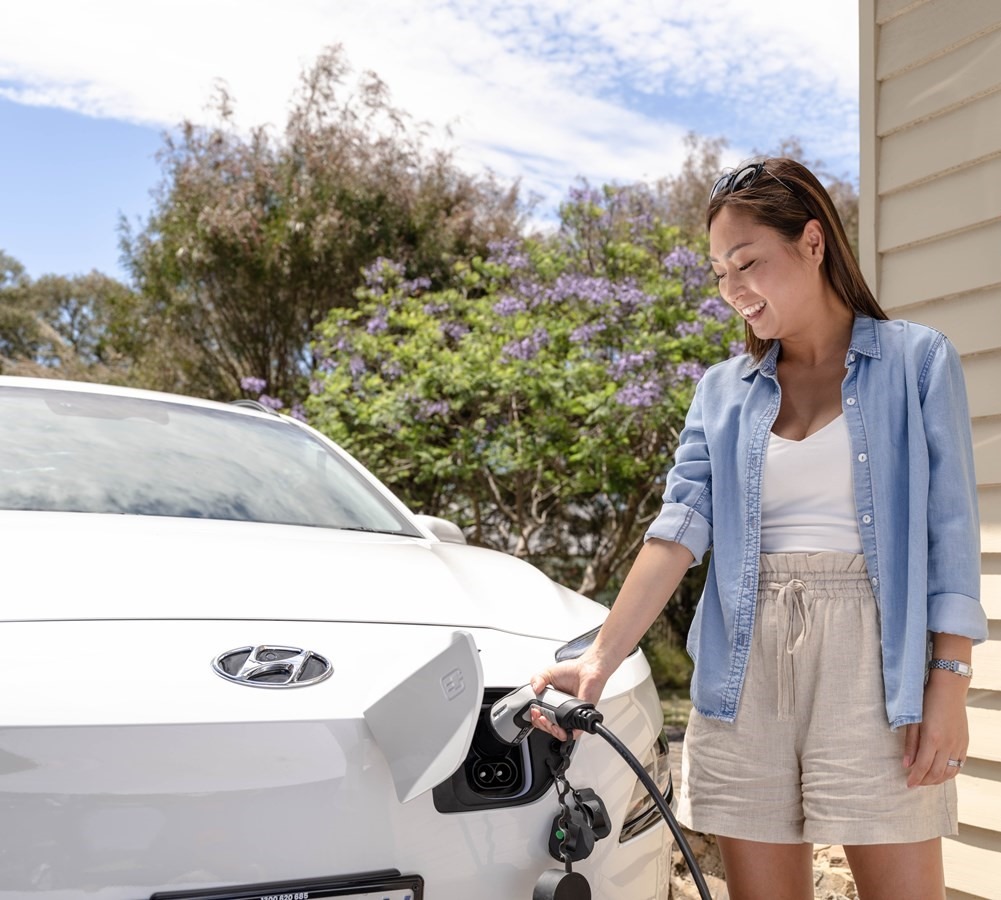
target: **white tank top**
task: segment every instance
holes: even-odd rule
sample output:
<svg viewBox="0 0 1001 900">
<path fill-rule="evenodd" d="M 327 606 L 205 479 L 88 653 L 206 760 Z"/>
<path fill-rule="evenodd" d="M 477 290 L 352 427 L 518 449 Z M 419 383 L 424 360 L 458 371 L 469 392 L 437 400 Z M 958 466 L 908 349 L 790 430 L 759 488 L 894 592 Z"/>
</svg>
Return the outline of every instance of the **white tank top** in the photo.
<svg viewBox="0 0 1001 900">
<path fill-rule="evenodd" d="M 801 441 L 788 440 L 772 433 L 769 438 L 763 476 L 761 522 L 761 553 L 836 551 L 857 554 L 862 552 L 854 499 L 849 436 L 844 416 L 840 415 L 830 423 Z"/>
</svg>

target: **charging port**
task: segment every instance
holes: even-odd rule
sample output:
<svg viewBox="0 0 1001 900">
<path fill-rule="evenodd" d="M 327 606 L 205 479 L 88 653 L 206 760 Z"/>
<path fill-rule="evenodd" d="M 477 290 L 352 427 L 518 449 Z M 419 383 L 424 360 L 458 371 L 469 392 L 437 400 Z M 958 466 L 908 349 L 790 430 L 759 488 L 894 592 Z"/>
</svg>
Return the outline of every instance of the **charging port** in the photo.
<svg viewBox="0 0 1001 900">
<path fill-rule="evenodd" d="M 494 703 L 511 691 L 504 688 L 486 688 L 471 747 L 465 761 L 448 781 L 435 787 L 432 794 L 436 809 L 440 812 L 454 812 L 519 805 L 533 801 L 544 794 L 553 783 L 547 759 L 555 766 L 560 762 L 560 744 L 542 731 L 533 730 L 521 744 L 512 747 L 498 740 L 490 724 L 490 711 Z"/>
</svg>

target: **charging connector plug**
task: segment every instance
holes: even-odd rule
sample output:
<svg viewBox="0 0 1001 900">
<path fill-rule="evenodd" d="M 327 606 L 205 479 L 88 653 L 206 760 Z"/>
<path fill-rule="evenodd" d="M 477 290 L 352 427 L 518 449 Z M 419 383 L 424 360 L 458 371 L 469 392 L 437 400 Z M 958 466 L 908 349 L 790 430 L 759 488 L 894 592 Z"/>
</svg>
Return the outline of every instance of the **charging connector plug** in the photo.
<svg viewBox="0 0 1001 900">
<path fill-rule="evenodd" d="M 521 743 L 532 727 L 531 710 L 536 709 L 551 723 L 563 728 L 569 733 L 576 729 L 593 734 L 596 726 L 602 722 L 602 714 L 591 704 L 548 686 L 537 696 L 529 684 L 510 693 L 496 702 L 491 708 L 489 719 L 493 731 L 500 740 L 509 744 Z"/>
</svg>

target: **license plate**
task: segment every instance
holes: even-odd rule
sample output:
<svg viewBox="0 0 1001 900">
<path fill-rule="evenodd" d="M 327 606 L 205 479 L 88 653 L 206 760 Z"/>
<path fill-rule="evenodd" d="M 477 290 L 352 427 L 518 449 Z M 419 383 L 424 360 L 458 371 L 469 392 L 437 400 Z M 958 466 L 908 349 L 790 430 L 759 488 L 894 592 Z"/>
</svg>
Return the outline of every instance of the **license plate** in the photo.
<svg viewBox="0 0 1001 900">
<path fill-rule="evenodd" d="M 423 900 L 423 880 L 420 876 L 402 875 L 394 869 L 334 878 L 279 882 L 206 889 L 208 890 L 157 892 L 149 900 L 322 900 L 326 898 L 338 898 L 342 900 Z"/>
</svg>

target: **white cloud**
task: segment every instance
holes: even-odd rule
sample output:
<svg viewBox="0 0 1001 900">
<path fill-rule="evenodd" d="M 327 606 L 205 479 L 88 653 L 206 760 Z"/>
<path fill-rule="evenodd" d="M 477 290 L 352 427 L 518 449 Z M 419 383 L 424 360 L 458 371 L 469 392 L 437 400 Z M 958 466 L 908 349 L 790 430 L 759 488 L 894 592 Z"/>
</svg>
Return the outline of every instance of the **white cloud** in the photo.
<svg viewBox="0 0 1001 900">
<path fill-rule="evenodd" d="M 218 78 L 229 84 L 242 122 L 281 124 L 299 73 L 327 44 L 342 43 L 354 68 L 375 70 L 388 84 L 395 102 L 419 119 L 452 128 L 461 158 L 471 166 L 489 165 L 505 178 L 522 176 L 524 184 L 554 199 L 578 173 L 599 181 L 653 178 L 676 169 L 683 154 L 680 137 L 694 125 L 674 119 L 671 97 L 720 114 L 712 134 L 771 134 L 772 140 L 797 132 L 821 154 L 854 154 L 857 65 L 856 3 L 844 0 L 824 4 L 826 19 L 819 26 L 800 0 L 616 0 L 408 0 L 296 0 L 279 6 L 270 0 L 62 0 L 37 0 L 5 9 L 4 40 L 0 50 L 0 94 L 19 102 L 58 106 L 92 114 L 169 127 L 185 117 L 200 119 Z"/>
</svg>

